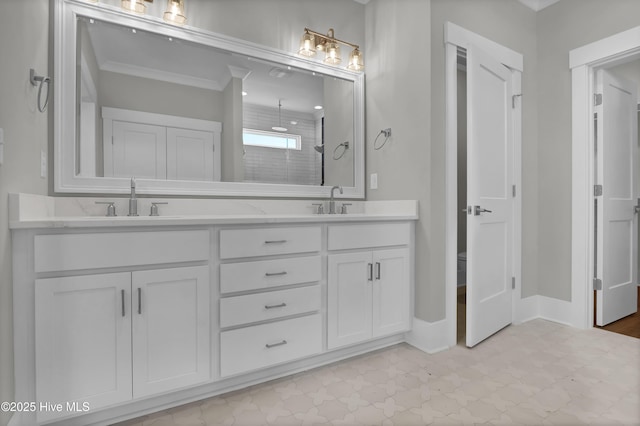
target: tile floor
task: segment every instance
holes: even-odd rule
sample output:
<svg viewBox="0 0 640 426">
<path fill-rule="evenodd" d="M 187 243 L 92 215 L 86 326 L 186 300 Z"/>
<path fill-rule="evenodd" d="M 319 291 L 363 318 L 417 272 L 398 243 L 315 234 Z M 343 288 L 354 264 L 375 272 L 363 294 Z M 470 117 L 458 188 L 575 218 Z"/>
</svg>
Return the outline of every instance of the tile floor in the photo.
<svg viewBox="0 0 640 426">
<path fill-rule="evenodd" d="M 430 356 L 404 343 L 369 354 L 281 379 L 122 423 L 127 426 L 214 425 L 425 425 L 470 424 L 521 425 L 636 425 L 640 424 L 640 339 L 596 329 L 580 330 L 542 320 L 534 320 L 518 326 L 510 326 L 471 350 L 460 346 Z"/>
</svg>

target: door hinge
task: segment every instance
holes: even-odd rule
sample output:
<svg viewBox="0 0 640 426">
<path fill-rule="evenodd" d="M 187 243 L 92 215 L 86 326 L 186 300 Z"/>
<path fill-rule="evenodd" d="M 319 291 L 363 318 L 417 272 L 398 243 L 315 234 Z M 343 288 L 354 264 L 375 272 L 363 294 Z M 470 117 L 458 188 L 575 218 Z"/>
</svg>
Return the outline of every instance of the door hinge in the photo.
<svg viewBox="0 0 640 426">
<path fill-rule="evenodd" d="M 593 281 L 593 290 L 602 290 L 602 280 L 597 278 L 594 278 Z"/>
<path fill-rule="evenodd" d="M 516 100 L 517 98 L 522 96 L 522 94 L 515 94 L 513 95 L 512 96 L 512 108 L 515 109 L 516 107 Z"/>
<path fill-rule="evenodd" d="M 515 289 L 516 287 L 516 278 L 514 277 L 512 277 L 512 289 Z"/>
<path fill-rule="evenodd" d="M 601 105 L 603 101 L 602 94 L 594 94 L 594 105 L 597 106 Z"/>
<path fill-rule="evenodd" d="M 512 185 L 512 195 L 514 199 L 516 196 L 516 185 Z"/>
<path fill-rule="evenodd" d="M 601 185 L 594 185 L 594 196 L 602 196 L 603 194 L 603 186 Z"/>
</svg>

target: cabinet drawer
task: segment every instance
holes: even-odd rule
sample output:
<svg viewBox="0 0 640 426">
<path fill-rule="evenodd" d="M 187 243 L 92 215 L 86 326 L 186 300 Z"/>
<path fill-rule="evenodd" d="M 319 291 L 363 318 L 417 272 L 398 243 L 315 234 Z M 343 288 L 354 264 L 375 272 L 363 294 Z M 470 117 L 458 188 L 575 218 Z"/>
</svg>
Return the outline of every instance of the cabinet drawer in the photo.
<svg viewBox="0 0 640 426">
<path fill-rule="evenodd" d="M 313 252 L 321 250 L 321 231 L 319 226 L 311 227 L 291 227 L 220 230 L 220 259 L 273 255 L 295 253 Z"/>
<path fill-rule="evenodd" d="M 35 235 L 35 272 L 45 272 L 115 267 L 124 267 L 138 265 L 153 265 L 180 262 L 209 260 L 210 254 L 210 239 L 208 230 L 196 230 L 192 231 L 132 232 L 45 235 Z"/>
<path fill-rule="evenodd" d="M 410 243 L 411 239 L 410 231 L 411 227 L 409 223 L 389 223 L 385 224 L 340 225 L 328 226 L 328 250 L 337 250 L 391 246 L 406 245 Z"/>
<path fill-rule="evenodd" d="M 234 330 L 221 333 L 221 376 L 224 377 L 293 360 L 318 353 L 322 351 L 321 336 L 321 323 L 320 314 L 314 315 Z"/>
<path fill-rule="evenodd" d="M 315 282 L 321 280 L 321 260 L 320 256 L 292 258 L 227 264 L 220 265 L 220 279 L 221 293 L 226 293 L 269 288 L 288 285 Z"/>
<path fill-rule="evenodd" d="M 291 289 L 225 298 L 220 300 L 220 327 L 227 327 L 278 318 L 286 316 L 311 312 L 320 310 L 321 296 L 319 284 L 314 286 Z"/>
</svg>

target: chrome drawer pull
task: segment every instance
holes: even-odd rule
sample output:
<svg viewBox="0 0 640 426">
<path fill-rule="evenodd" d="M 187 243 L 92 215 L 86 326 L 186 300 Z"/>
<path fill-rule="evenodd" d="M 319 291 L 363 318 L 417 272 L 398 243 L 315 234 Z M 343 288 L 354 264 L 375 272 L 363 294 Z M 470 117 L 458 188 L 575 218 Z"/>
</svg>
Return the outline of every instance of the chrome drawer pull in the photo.
<svg viewBox="0 0 640 426">
<path fill-rule="evenodd" d="M 381 266 L 380 262 L 376 262 L 376 279 L 379 280 L 380 280 L 381 276 Z"/>
<path fill-rule="evenodd" d="M 269 240 L 265 241 L 265 244 L 282 244 L 287 242 L 286 238 L 285 240 Z"/>
<path fill-rule="evenodd" d="M 282 341 L 277 343 L 271 344 L 267 344 L 264 346 L 268 349 L 279 346 L 286 345 L 287 343 L 287 341 L 286 340 L 282 340 Z"/>
<path fill-rule="evenodd" d="M 273 273 L 265 273 L 265 276 L 269 277 L 274 276 L 283 276 L 287 274 L 286 270 L 281 272 Z"/>
<path fill-rule="evenodd" d="M 121 305 L 122 317 L 125 317 L 125 291 L 123 288 L 121 291 Z"/>
<path fill-rule="evenodd" d="M 265 305 L 265 309 L 271 309 L 278 308 L 282 308 L 287 306 L 286 303 L 283 302 L 283 303 L 276 305 Z"/>
<path fill-rule="evenodd" d="M 142 296 L 141 289 L 140 286 L 137 290 L 138 296 L 138 314 L 142 314 L 142 300 L 141 302 Z"/>
<path fill-rule="evenodd" d="M 368 281 L 373 281 L 373 265 L 372 263 L 368 263 L 367 265 L 368 269 Z"/>
</svg>

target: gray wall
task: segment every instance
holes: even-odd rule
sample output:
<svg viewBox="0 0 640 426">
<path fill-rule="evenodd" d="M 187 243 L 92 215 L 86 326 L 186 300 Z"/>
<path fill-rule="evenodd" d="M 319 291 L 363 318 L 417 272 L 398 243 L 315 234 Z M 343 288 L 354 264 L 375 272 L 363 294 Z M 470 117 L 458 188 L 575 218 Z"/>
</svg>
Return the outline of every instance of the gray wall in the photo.
<svg viewBox="0 0 640 426">
<path fill-rule="evenodd" d="M 427 311 L 427 320 L 432 321 L 443 319 L 445 315 L 445 274 L 444 270 L 445 222 L 445 90 L 445 71 L 444 22 L 449 21 L 512 49 L 524 55 L 523 92 L 522 104 L 523 114 L 522 168 L 523 224 L 522 254 L 523 258 L 522 284 L 524 297 L 537 294 L 538 263 L 537 254 L 537 179 L 538 173 L 537 158 L 537 103 L 536 16 L 535 12 L 516 1 L 492 0 L 431 0 L 431 153 L 430 162 L 423 166 L 430 168 L 431 180 L 431 202 L 428 207 L 431 212 L 429 247 L 431 256 L 422 259 L 429 262 L 428 273 L 419 278 L 428 283 L 430 298 L 416 302 L 426 305 L 420 311 Z"/>
<path fill-rule="evenodd" d="M 467 96 L 466 71 L 458 70 L 457 75 L 457 138 L 458 142 L 457 149 L 458 158 L 457 163 L 458 171 L 457 175 L 458 181 L 458 225 L 457 229 L 458 233 L 458 253 L 466 252 L 467 224 L 467 212 L 462 210 L 467 206 L 466 196 L 467 194 Z"/>
<path fill-rule="evenodd" d="M 36 106 L 37 90 L 29 82 L 29 69 L 33 68 L 41 75 L 49 75 L 49 0 L 1 0 L 0 5 L 0 50 L 3 56 L 0 66 L 0 128 L 4 129 L 5 144 L 4 149 L 4 163 L 0 167 L 0 401 L 13 401 L 13 391 L 12 274 L 10 235 L 8 228 L 8 192 L 24 192 L 38 194 L 47 194 L 47 179 L 40 178 L 40 150 L 47 151 L 49 113 L 39 113 Z M 11 416 L 0 411 L 0 424 L 6 424 Z"/>
<path fill-rule="evenodd" d="M 366 95 L 366 150 L 367 200 L 397 199 L 415 199 L 419 201 L 420 216 L 416 226 L 416 292 L 415 315 L 424 320 L 439 319 L 444 316 L 444 297 L 434 293 L 429 277 L 431 252 L 434 248 L 430 223 L 432 208 L 431 196 L 430 147 L 431 94 L 430 83 L 431 63 L 429 23 L 430 19 L 430 0 L 373 0 L 366 6 L 366 34 L 367 46 L 365 50 Z M 381 129 L 392 128 L 392 137 L 383 148 L 377 151 L 373 149 L 374 140 Z M 378 173 L 378 190 L 369 190 L 369 177 L 371 173 Z M 442 306 L 432 309 L 436 304 L 435 297 Z"/>
<path fill-rule="evenodd" d="M 572 168 L 571 97 L 571 77 L 568 60 L 570 50 L 640 25 L 640 2 L 636 0 L 563 0 L 537 13 L 538 32 L 538 83 L 540 103 L 538 107 L 539 128 L 538 157 L 539 177 L 538 239 L 539 261 L 539 278 L 538 293 L 545 296 L 570 301 L 571 297 L 571 172 Z"/>
</svg>

